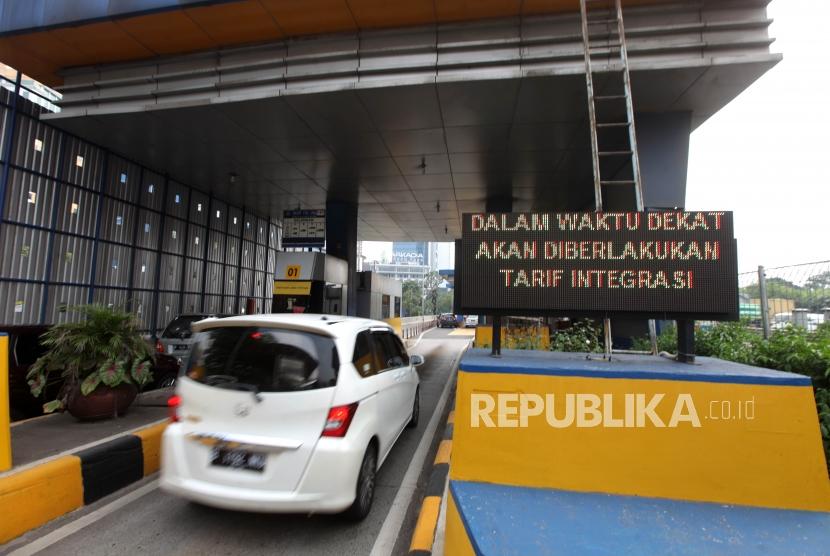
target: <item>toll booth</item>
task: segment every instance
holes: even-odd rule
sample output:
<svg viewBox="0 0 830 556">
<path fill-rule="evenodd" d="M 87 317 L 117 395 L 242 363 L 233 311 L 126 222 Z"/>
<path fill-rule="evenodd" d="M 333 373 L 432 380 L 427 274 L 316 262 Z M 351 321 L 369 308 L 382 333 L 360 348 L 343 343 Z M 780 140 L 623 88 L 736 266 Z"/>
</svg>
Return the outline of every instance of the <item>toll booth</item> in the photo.
<svg viewBox="0 0 830 556">
<path fill-rule="evenodd" d="M 370 271 L 357 272 L 357 316 L 379 320 L 396 318 L 401 316 L 402 282 Z"/>
<path fill-rule="evenodd" d="M 272 313 L 297 313 L 346 314 L 346 299 L 348 287 L 348 266 L 346 261 L 323 253 L 315 252 L 277 252 L 274 278 Z"/>
</svg>

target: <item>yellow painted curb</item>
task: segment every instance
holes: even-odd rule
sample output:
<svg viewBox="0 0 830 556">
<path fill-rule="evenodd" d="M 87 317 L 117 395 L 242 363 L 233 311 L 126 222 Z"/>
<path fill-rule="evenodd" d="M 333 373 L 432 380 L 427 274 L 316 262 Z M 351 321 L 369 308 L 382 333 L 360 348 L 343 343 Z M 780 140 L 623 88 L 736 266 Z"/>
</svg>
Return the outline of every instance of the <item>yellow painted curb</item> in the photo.
<svg viewBox="0 0 830 556">
<path fill-rule="evenodd" d="M 0 506 L 2 513 L 0 519 L 0 543 L 4 543 L 30 530 L 40 526 L 83 505 L 83 489 L 80 458 L 71 455 L 58 458 L 29 469 L 0 478 Z"/>
<path fill-rule="evenodd" d="M 162 435 L 169 422 L 165 422 L 137 431 L 133 434 L 141 439 L 143 459 L 143 471 L 144 477 L 158 471 L 160 467 L 161 441 Z"/>
<path fill-rule="evenodd" d="M 446 464 L 450 464 L 450 458 L 452 445 L 452 441 L 448 439 L 443 439 L 439 445 L 434 462 L 435 465 L 446 463 Z"/>
<path fill-rule="evenodd" d="M 410 551 L 419 550 L 431 551 L 433 546 L 435 530 L 436 529 L 442 498 L 439 496 L 429 496 L 424 499 L 418 519 L 415 528 L 410 547 Z"/>
</svg>

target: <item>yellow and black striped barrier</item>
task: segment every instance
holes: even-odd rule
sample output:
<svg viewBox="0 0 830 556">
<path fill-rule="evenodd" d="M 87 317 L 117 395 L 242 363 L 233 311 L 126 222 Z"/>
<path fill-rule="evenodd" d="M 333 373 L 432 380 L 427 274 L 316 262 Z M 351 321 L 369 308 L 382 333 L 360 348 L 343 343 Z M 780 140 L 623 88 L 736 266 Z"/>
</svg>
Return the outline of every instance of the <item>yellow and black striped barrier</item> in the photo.
<svg viewBox="0 0 830 556">
<path fill-rule="evenodd" d="M 426 556 L 432 553 L 442 500 L 449 471 L 450 459 L 452 448 L 452 442 L 454 415 L 454 411 L 450 411 L 443 437 L 438 448 L 417 521 L 410 546 L 409 555 L 414 556 Z"/>
<path fill-rule="evenodd" d="M 159 467 L 161 435 L 168 422 L 164 421 L 72 454 L 46 460 L 18 471 L 12 471 L 0 476 L 0 512 L 4 516 L 0 521 L 0 544 L 7 542 L 54 519 L 108 495 L 157 471 Z"/>
</svg>

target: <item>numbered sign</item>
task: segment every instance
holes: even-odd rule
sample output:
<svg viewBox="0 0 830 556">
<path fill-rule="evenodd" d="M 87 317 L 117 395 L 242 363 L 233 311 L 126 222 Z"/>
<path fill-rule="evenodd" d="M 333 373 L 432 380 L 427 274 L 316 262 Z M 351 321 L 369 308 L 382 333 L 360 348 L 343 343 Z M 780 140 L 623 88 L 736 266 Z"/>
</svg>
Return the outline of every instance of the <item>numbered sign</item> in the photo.
<svg viewBox="0 0 830 556">
<path fill-rule="evenodd" d="M 301 272 L 301 265 L 287 265 L 285 272 L 285 278 L 291 280 L 295 280 L 300 278 Z"/>
</svg>

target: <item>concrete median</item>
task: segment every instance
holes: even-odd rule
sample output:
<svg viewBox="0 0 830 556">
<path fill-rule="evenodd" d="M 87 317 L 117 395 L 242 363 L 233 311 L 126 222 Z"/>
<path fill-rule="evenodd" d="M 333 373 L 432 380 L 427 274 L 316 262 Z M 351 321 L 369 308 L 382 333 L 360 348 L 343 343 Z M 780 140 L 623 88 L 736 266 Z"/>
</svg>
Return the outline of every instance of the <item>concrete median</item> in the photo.
<svg viewBox="0 0 830 556">
<path fill-rule="evenodd" d="M 0 523 L 0 543 L 5 543 L 54 519 L 119 490 L 158 470 L 161 436 L 168 422 L 164 421 L 68 454 L 32 463 L 19 470 L 12 470 L 0 476 L 0 512 L 4 516 Z"/>
</svg>

